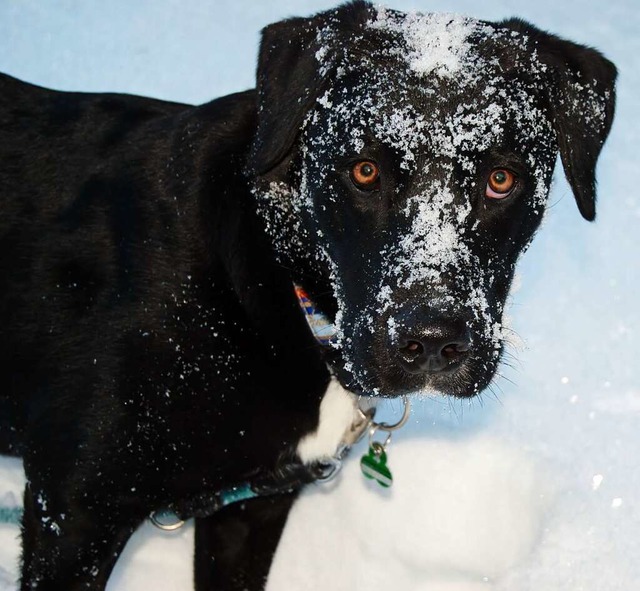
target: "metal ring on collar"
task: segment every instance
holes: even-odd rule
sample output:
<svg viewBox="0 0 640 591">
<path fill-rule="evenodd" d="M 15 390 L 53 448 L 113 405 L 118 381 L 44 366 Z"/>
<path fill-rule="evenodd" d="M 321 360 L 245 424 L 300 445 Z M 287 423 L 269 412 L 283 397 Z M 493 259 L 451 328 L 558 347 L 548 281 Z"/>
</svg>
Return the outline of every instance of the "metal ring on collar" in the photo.
<svg viewBox="0 0 640 591">
<path fill-rule="evenodd" d="M 180 520 L 176 514 L 168 510 L 161 510 L 159 511 L 153 511 L 149 516 L 150 522 L 156 527 L 164 531 L 174 531 L 180 528 L 185 524 L 184 520 Z M 167 523 L 167 520 L 173 518 L 175 521 Z"/>
<path fill-rule="evenodd" d="M 342 467 L 342 462 L 340 458 L 336 457 L 330 457 L 322 460 L 322 473 L 316 478 L 316 482 L 328 482 L 334 479 L 340 471 Z"/>
<path fill-rule="evenodd" d="M 399 421 L 393 424 L 382 423 L 378 423 L 374 421 L 371 422 L 371 427 L 375 427 L 378 431 L 379 430 L 385 431 L 390 433 L 391 432 L 399 429 L 405 425 L 409 418 L 411 409 L 410 400 L 406 397 L 403 398 L 404 406 L 404 411 L 402 416 Z"/>
</svg>

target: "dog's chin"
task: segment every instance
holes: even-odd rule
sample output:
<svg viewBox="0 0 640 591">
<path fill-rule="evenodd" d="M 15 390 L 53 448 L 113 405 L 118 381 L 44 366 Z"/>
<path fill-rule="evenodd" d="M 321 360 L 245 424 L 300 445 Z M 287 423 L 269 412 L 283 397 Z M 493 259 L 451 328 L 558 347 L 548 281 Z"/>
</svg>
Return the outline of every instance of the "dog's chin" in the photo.
<svg viewBox="0 0 640 591">
<path fill-rule="evenodd" d="M 473 361 L 464 364 L 459 368 L 450 372 L 442 372 L 435 374 L 430 374 L 422 377 L 423 381 L 423 385 L 422 389 L 413 390 L 418 394 L 423 393 L 436 393 L 450 396 L 458 398 L 471 398 L 477 395 L 485 389 L 491 382 L 495 374 L 497 364 L 490 364 L 484 363 L 478 368 L 474 367 Z"/>
<path fill-rule="evenodd" d="M 498 359 L 481 359 L 471 358 L 457 366 L 437 373 L 410 374 L 396 365 L 383 362 L 374 366 L 378 369 L 374 372 L 364 368 L 372 367 L 372 364 L 363 365 L 353 362 L 346 364 L 336 360 L 331 364 L 332 372 L 344 388 L 362 396 L 386 398 L 395 398 L 410 395 L 431 395 L 435 394 L 463 398 L 472 398 L 484 390 L 491 382 L 497 369 Z"/>
</svg>

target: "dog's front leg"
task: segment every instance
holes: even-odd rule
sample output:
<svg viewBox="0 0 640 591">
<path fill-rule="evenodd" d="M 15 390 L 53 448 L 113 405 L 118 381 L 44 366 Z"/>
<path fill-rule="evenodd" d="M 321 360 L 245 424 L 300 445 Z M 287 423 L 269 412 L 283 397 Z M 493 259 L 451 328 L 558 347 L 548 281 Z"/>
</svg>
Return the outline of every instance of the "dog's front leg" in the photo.
<svg viewBox="0 0 640 591">
<path fill-rule="evenodd" d="M 291 507 L 296 497 L 295 492 L 271 497 L 265 497 L 229 506 L 212 517 L 204 519 L 196 519 L 194 569 L 196 591 L 263 591 L 271 564 Z"/>
<path fill-rule="evenodd" d="M 72 591 L 81 590 L 100 591 L 104 589 L 112 569 L 125 544 L 137 526 L 137 520 L 114 519 L 119 510 L 115 507 L 93 507 L 90 512 L 76 507 L 64 509 L 55 502 L 55 497 L 33 489 L 27 484 L 24 496 L 24 513 L 22 521 L 23 545 L 21 591 Z"/>
</svg>

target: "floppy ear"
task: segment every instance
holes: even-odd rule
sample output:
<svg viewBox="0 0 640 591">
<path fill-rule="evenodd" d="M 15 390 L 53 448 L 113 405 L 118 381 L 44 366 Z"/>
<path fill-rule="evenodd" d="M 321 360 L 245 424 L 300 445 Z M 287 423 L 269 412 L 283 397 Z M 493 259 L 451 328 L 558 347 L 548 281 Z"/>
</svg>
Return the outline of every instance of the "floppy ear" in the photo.
<svg viewBox="0 0 640 591">
<path fill-rule="evenodd" d="M 320 17 L 310 19 L 295 18 L 270 25 L 263 30 L 257 72 L 258 126 L 252 149 L 252 164 L 256 174 L 263 174 L 281 162 L 293 144 L 302 124 L 305 114 L 318 97 L 322 87 L 322 79 L 316 53 L 319 49 L 316 37 L 320 23 Z"/>
<path fill-rule="evenodd" d="M 294 142 L 302 126 L 305 115 L 320 95 L 333 70 L 334 52 L 350 37 L 354 35 L 369 18 L 373 9 L 371 3 L 361 0 L 355 0 L 337 8 L 317 15 L 311 18 L 294 18 L 270 25 L 263 29 L 257 71 L 258 125 L 251 153 L 253 170 L 260 175 L 272 169 L 284 159 Z"/>
<path fill-rule="evenodd" d="M 614 115 L 616 67 L 597 51 L 591 48 L 570 42 L 542 31 L 518 19 L 512 19 L 501 24 L 528 36 L 537 52 L 539 60 L 549 68 L 551 77 L 549 104 L 561 158 L 566 177 L 572 189 L 580 211 L 584 218 L 591 221 L 595 218 L 596 184 L 595 173 L 596 163 L 602 147 L 609 133 Z"/>
</svg>

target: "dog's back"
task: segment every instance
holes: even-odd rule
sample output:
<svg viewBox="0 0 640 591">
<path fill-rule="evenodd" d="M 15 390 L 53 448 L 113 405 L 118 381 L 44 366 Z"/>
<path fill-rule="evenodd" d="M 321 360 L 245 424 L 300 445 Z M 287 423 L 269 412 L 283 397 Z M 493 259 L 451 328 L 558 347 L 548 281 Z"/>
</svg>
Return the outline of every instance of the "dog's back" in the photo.
<svg viewBox="0 0 640 591">
<path fill-rule="evenodd" d="M 143 141 L 163 119 L 186 109 L 183 105 L 124 95 L 57 92 L 22 82 L 0 73 L 0 452 L 20 452 L 21 431 L 24 427 L 27 408 L 35 396 L 43 396 L 59 361 L 56 351 L 85 345 L 72 328 L 80 325 L 94 334 L 101 329 L 98 325 L 91 326 L 100 315 L 88 313 L 98 307 L 107 308 L 126 292 L 128 260 L 132 255 L 134 227 L 144 213 L 135 193 L 143 182 L 137 169 L 151 141 Z"/>
</svg>

